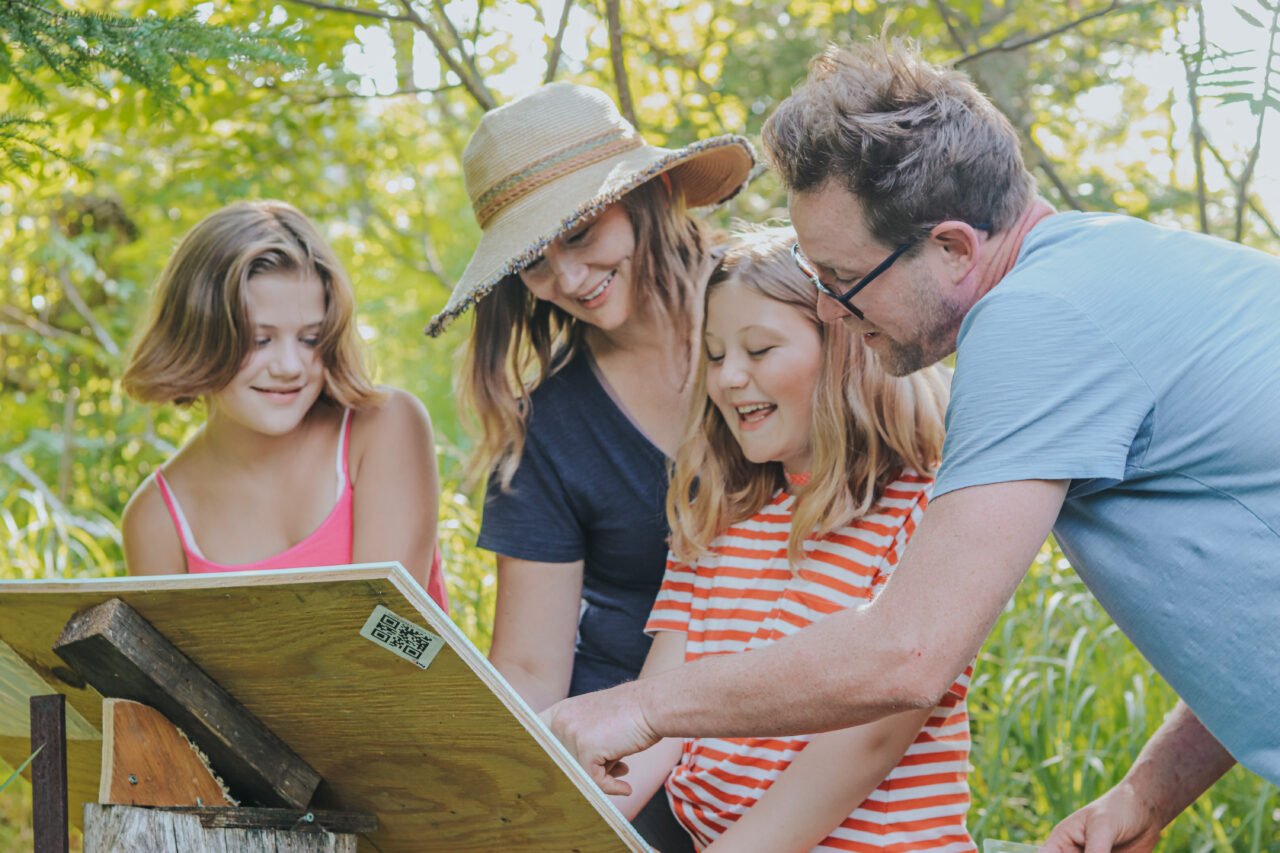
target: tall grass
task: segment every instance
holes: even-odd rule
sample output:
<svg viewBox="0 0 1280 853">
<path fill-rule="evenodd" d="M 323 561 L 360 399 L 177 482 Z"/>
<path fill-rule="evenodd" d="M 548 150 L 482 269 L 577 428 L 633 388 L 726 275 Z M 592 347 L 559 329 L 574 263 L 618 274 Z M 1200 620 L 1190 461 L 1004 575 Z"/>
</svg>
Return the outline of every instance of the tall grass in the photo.
<svg viewBox="0 0 1280 853">
<path fill-rule="evenodd" d="M 19 447 L 0 456 L 0 555 L 0 578 L 42 578 L 104 575 L 114 572 L 120 553 L 118 528 L 108 510 L 100 506 L 85 508 L 73 507 L 61 498 L 24 460 L 28 447 Z"/>
</svg>

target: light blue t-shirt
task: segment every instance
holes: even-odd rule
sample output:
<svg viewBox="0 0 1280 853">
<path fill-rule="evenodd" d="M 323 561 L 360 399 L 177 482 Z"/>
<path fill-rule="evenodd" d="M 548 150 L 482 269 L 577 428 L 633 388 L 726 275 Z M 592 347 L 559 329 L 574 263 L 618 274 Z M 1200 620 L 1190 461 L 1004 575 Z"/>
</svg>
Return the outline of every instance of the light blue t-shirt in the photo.
<svg viewBox="0 0 1280 853">
<path fill-rule="evenodd" d="M 1116 215 L 1065 213 L 1042 220 L 1026 237 L 1014 269 L 969 312 L 960 330 L 943 458 L 935 495 L 977 485 L 1028 479 L 1069 479 L 1072 483 L 1053 531 L 1075 569 L 1122 630 L 1241 764 L 1280 785 L 1280 727 L 1273 707 L 1280 698 L 1280 259 L 1241 246 Z"/>
</svg>

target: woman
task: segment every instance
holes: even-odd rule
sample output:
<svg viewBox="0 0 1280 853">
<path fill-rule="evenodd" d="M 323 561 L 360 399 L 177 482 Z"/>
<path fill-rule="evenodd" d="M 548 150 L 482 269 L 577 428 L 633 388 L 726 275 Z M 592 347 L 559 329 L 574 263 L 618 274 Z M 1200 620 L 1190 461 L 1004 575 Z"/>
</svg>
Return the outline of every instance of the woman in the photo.
<svg viewBox="0 0 1280 853">
<path fill-rule="evenodd" d="M 498 553 L 498 595 L 491 660 L 529 704 L 538 711 L 568 696 L 606 688 L 638 676 L 650 644 L 642 629 L 662 580 L 667 547 L 664 509 L 669 461 L 675 453 L 690 396 L 703 290 L 714 263 L 708 230 L 688 214 L 688 208 L 722 202 L 740 190 L 755 161 L 746 139 L 727 135 L 673 151 L 649 146 L 600 91 L 568 84 L 553 84 L 486 115 L 464 152 L 464 178 L 483 237 L 445 309 L 427 329 L 433 335 L 474 303 L 476 315 L 460 389 L 462 410 L 474 415 L 479 427 L 475 467 L 491 476 L 479 545 Z M 641 817 L 636 824 L 665 851 L 677 850 Z M 672 822 L 665 803 L 657 803 L 661 818 Z"/>
</svg>

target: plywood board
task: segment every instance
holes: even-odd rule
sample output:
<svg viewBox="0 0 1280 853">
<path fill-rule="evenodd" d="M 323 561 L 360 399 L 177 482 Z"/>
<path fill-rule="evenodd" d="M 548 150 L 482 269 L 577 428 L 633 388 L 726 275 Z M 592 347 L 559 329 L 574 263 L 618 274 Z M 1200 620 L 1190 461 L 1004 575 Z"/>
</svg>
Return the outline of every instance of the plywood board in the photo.
<svg viewBox="0 0 1280 853">
<path fill-rule="evenodd" d="M 73 614 L 117 596 L 126 601 L 323 776 L 314 807 L 375 813 L 380 827 L 360 843 L 362 853 L 420 850 L 640 851 L 648 848 L 525 704 L 397 563 L 354 567 L 71 581 L 0 581 L 0 638 L 31 670 L 0 683 L 0 690 L 29 689 L 42 683 L 66 696 L 89 730 L 69 734 L 70 809 L 74 820 L 96 799 L 101 757 L 102 696 L 77 678 L 50 649 Z M 425 669 L 362 634 L 380 606 L 439 639 Z M 0 721 L 0 757 L 15 767 L 28 755 L 28 737 L 11 721 Z M 422 648 L 406 642 L 411 658 Z M 390 645 L 417 638 L 394 636 Z"/>
</svg>

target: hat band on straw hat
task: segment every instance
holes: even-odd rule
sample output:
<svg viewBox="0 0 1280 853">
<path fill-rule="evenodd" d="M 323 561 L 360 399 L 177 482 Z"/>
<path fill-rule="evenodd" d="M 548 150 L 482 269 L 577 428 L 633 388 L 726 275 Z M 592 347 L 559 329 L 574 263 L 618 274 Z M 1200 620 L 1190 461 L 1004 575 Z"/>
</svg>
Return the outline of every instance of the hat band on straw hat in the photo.
<svg viewBox="0 0 1280 853">
<path fill-rule="evenodd" d="M 537 189 L 567 174 L 645 145 L 643 138 L 635 133 L 617 129 L 611 130 L 576 144 L 559 150 L 535 162 L 524 169 L 503 179 L 480 195 L 473 203 L 478 223 L 483 229 L 503 209 Z"/>
</svg>

